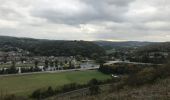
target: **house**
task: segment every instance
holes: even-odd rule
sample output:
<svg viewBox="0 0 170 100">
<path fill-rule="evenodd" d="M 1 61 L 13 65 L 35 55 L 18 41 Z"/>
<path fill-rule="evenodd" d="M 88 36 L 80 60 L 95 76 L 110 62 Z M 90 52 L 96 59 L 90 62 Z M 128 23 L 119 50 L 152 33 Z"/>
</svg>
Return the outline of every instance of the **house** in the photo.
<svg viewBox="0 0 170 100">
<path fill-rule="evenodd" d="M 1 51 L 0 52 L 0 62 L 3 62 L 4 58 L 7 57 L 6 53 Z"/>
</svg>

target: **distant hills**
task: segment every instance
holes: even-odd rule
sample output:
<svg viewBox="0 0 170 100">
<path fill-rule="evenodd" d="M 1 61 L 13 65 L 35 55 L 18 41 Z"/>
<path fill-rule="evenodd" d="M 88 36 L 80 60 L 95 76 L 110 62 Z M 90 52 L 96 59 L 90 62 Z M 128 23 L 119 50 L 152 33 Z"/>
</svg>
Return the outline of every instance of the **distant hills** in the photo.
<svg viewBox="0 0 170 100">
<path fill-rule="evenodd" d="M 25 50 L 30 52 L 34 55 L 47 56 L 71 56 L 80 55 L 84 56 L 89 57 L 94 54 L 103 55 L 105 54 L 105 50 L 103 48 L 92 42 L 84 41 L 71 41 L 53 40 L 36 39 L 28 38 L 20 38 L 4 36 L 0 36 L 0 50 L 2 51 L 6 51 L 17 50 L 17 48 Z"/>
<path fill-rule="evenodd" d="M 152 42 L 148 42 L 130 41 L 119 42 L 103 41 L 90 41 L 92 42 L 86 41 L 75 41 L 55 40 L 38 39 L 26 38 L 21 38 L 5 36 L 0 36 L 0 51 L 8 51 L 17 50 L 17 48 L 22 49 L 26 51 L 28 51 L 35 55 L 48 56 L 71 56 L 80 55 L 89 57 L 93 55 L 93 54 L 104 55 L 106 50 L 117 48 L 139 48 L 136 50 L 140 52 L 159 51 L 164 51 L 169 52 L 170 50 L 170 42 L 164 42 L 160 43 Z"/>
<path fill-rule="evenodd" d="M 170 42 L 163 42 L 161 43 L 155 43 L 148 45 L 138 48 L 138 52 L 170 52 Z"/>
<path fill-rule="evenodd" d="M 132 41 L 127 41 L 119 42 L 105 41 L 95 41 L 93 42 L 106 49 L 120 48 L 123 47 L 123 48 L 128 47 L 132 48 L 133 47 L 141 47 L 149 45 L 154 44 L 154 42 L 146 42 Z"/>
</svg>

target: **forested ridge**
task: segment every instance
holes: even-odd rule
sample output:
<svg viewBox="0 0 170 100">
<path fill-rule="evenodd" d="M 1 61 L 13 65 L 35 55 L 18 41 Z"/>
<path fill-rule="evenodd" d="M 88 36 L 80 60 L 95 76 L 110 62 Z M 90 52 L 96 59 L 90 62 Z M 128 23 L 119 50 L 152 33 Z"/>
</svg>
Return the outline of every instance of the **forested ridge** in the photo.
<svg viewBox="0 0 170 100">
<path fill-rule="evenodd" d="M 49 40 L 41 39 L 23 38 L 10 37 L 4 36 L 0 36 L 0 50 L 3 51 L 8 51 L 17 50 L 17 48 L 25 50 L 30 52 L 34 54 L 34 55 L 47 56 L 71 56 L 80 55 L 90 57 L 92 55 L 97 53 L 97 54 L 101 55 L 105 54 L 105 52 L 103 48 L 94 43 L 86 41 L 73 41 L 55 40 Z"/>
</svg>

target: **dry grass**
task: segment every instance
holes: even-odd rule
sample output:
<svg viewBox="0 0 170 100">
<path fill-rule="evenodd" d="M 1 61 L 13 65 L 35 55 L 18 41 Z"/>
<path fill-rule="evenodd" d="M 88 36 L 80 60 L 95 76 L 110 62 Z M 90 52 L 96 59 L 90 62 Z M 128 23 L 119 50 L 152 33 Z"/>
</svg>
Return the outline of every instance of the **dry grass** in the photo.
<svg viewBox="0 0 170 100">
<path fill-rule="evenodd" d="M 146 85 L 138 88 L 134 88 L 126 87 L 118 92 L 108 92 L 108 90 L 102 91 L 102 93 L 98 95 L 94 96 L 83 96 L 82 94 L 78 96 L 79 95 L 75 96 L 75 94 L 67 95 L 66 95 L 62 97 L 56 99 L 59 100 L 170 100 L 170 78 L 168 78 L 166 79 L 157 81 L 155 84 L 151 85 Z M 54 100 L 57 98 L 52 98 L 49 100 Z"/>
</svg>

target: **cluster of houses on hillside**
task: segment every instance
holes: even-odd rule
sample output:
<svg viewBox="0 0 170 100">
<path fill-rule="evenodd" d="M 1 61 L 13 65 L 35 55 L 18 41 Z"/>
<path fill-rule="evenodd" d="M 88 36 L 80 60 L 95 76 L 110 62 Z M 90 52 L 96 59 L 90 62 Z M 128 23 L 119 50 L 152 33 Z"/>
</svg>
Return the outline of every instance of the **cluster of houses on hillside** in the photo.
<svg viewBox="0 0 170 100">
<path fill-rule="evenodd" d="M 20 67 L 25 68 L 33 68 L 37 67 L 43 71 L 44 69 L 49 71 L 53 70 L 62 69 L 60 70 L 65 69 L 73 68 L 77 68 L 94 67 L 99 67 L 99 65 L 95 63 L 96 62 L 85 57 L 76 57 L 72 56 L 68 57 L 59 57 L 49 56 L 51 57 L 43 56 L 27 56 L 28 52 L 23 53 L 14 51 L 10 51 L 12 52 L 0 52 L 0 64 L 1 68 L 7 68 L 3 66 L 6 65 L 12 65 L 13 61 L 15 61 L 15 65 L 20 71 Z"/>
<path fill-rule="evenodd" d="M 12 63 L 10 62 L 14 61 L 18 63 L 34 63 L 35 59 L 36 60 L 40 62 L 45 62 L 43 61 L 48 60 L 55 61 L 53 60 L 64 61 L 72 61 L 73 59 L 73 57 L 58 57 L 50 56 L 52 57 L 38 56 L 28 56 L 29 54 L 29 52 L 23 52 L 25 53 L 16 51 L 4 52 L 0 51 L 0 64 L 5 63 Z"/>
<path fill-rule="evenodd" d="M 19 61 L 23 61 L 26 57 L 27 59 L 27 55 L 28 55 L 31 53 L 24 51 L 25 52 L 21 51 L 14 51 L 4 52 L 0 51 L 0 63 L 9 63 L 14 60 L 18 62 Z"/>
<path fill-rule="evenodd" d="M 4 52 L 0 51 L 0 63 L 1 65 L 5 63 L 10 64 L 12 64 L 12 61 L 15 61 L 17 65 L 18 64 L 30 64 L 34 65 L 36 60 L 41 66 L 44 66 L 45 61 L 48 60 L 50 64 L 50 62 L 55 62 L 57 60 L 59 62 L 58 65 L 64 66 L 68 67 L 70 62 L 73 66 L 81 66 L 81 67 L 89 65 L 87 66 L 93 66 L 90 61 L 88 61 L 89 59 L 85 57 L 81 57 L 81 56 L 77 58 L 78 57 L 69 56 L 71 57 L 56 57 L 52 56 L 48 57 L 44 56 L 30 56 L 30 52 L 21 50 L 20 49 L 16 51 Z M 169 54 L 168 52 L 151 52 L 147 54 L 147 57 L 152 59 L 155 58 L 166 58 L 170 55 Z M 113 55 L 112 57 L 106 59 L 111 60 L 116 60 L 129 61 L 128 57 L 124 57 L 122 54 L 122 59 L 116 58 L 117 57 Z M 137 59 L 146 55 L 142 55 L 137 57 L 133 56 L 135 57 L 132 56 L 131 58 Z M 84 61 L 88 62 L 88 64 L 84 63 Z"/>
<path fill-rule="evenodd" d="M 169 54 L 168 52 L 152 52 L 150 53 L 149 54 L 149 58 L 166 58 L 170 55 Z"/>
</svg>

